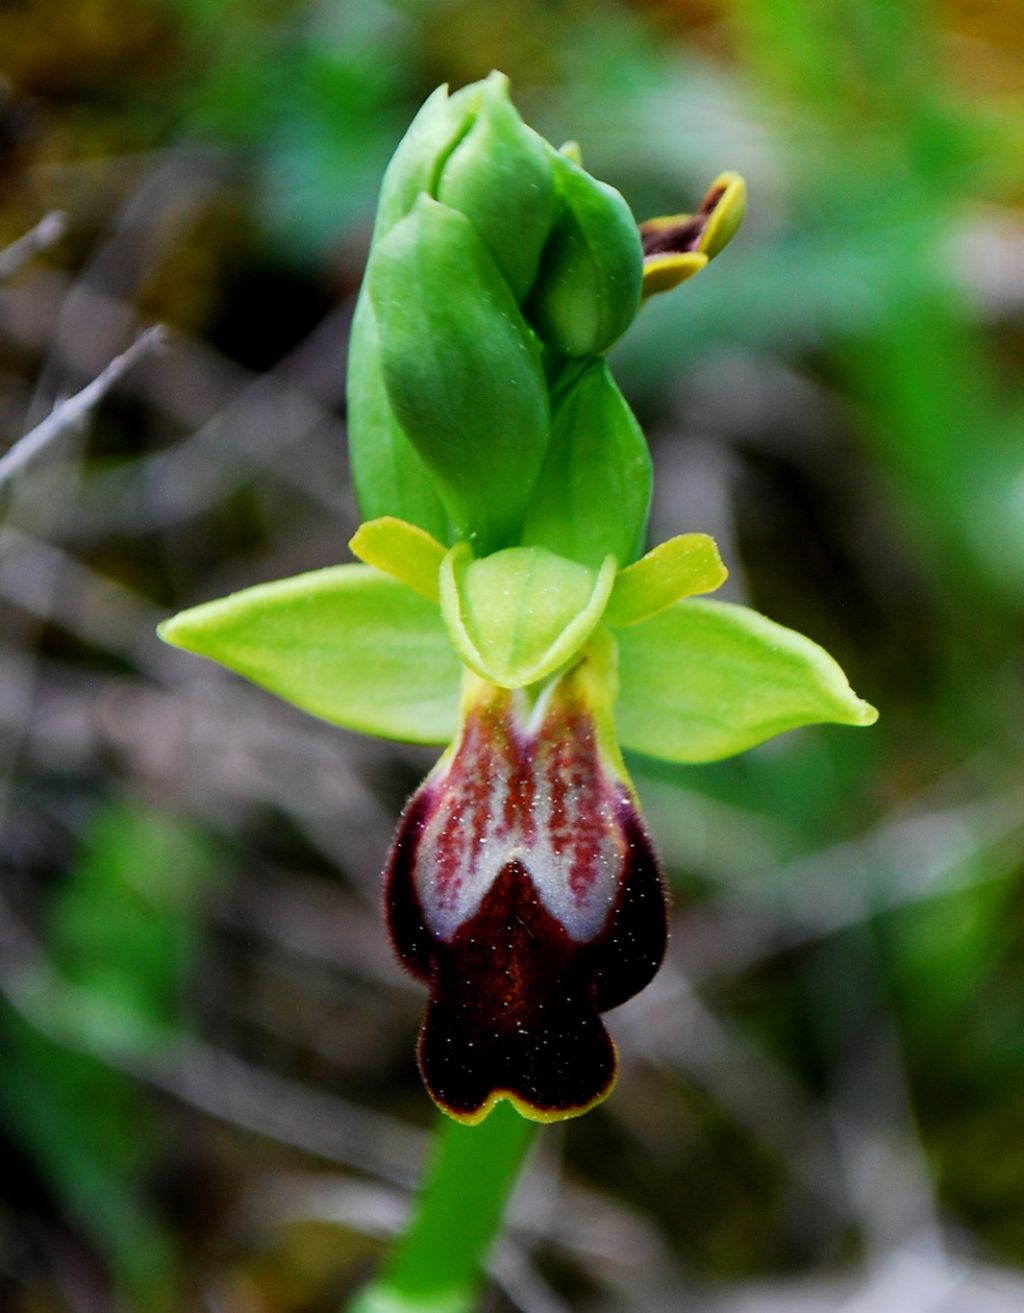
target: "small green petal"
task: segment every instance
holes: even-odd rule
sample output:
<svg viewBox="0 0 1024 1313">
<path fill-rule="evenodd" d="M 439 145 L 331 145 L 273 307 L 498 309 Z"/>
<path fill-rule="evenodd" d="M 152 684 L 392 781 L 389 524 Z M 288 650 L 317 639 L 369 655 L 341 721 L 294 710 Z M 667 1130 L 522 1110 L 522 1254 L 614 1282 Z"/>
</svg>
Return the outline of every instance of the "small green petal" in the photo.
<svg viewBox="0 0 1024 1313">
<path fill-rule="evenodd" d="M 449 642 L 437 608 L 407 588 L 368 567 L 352 565 L 333 567 L 262 585 L 190 609 L 164 622 L 157 631 L 167 643 L 209 658 L 322 719 L 366 734 L 423 744 L 443 744 L 449 740 L 457 724 L 461 668 Z"/>
<path fill-rule="evenodd" d="M 597 571 L 538 547 L 510 548 L 475 561 L 466 543 L 460 543 L 447 554 L 441 569 L 441 608 L 452 641 L 466 665 L 486 679 L 509 689 L 536 683 L 567 663 L 588 639 L 602 615 L 614 580 L 616 560 L 610 555 Z"/>
<path fill-rule="evenodd" d="M 640 625 L 620 631 L 620 699 L 615 712 L 619 739 L 625 748 L 680 764 L 710 761 L 733 755 L 794 727 L 821 722 L 866 726 L 877 720 L 877 711 L 853 693 L 837 663 L 812 641 L 744 607 L 719 602 L 685 600 Z"/>
<path fill-rule="evenodd" d="M 439 571 L 446 550 L 435 538 L 417 526 L 392 516 L 384 516 L 361 525 L 349 543 L 349 548 L 361 561 L 391 576 L 434 603 L 439 601 Z"/>
<path fill-rule="evenodd" d="M 658 545 L 639 560 L 618 574 L 606 614 L 606 622 L 614 626 L 630 626 L 650 619 L 683 598 L 713 591 L 723 584 L 728 574 L 714 541 L 708 534 L 692 533 L 674 537 Z"/>
</svg>

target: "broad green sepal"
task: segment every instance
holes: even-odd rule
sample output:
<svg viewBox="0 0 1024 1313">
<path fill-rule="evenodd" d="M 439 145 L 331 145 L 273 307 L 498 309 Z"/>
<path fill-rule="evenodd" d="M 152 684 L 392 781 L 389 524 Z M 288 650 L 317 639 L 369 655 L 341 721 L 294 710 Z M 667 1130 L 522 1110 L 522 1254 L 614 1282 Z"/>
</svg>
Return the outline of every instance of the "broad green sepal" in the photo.
<svg viewBox="0 0 1024 1313">
<path fill-rule="evenodd" d="M 395 517 L 386 516 L 363 523 L 349 542 L 349 547 L 353 554 L 366 564 L 396 579 L 435 604 L 439 601 L 439 571 L 446 549 L 433 537 L 416 526 Z"/>
<path fill-rule="evenodd" d="M 683 598 L 713 591 L 723 584 L 728 573 L 713 539 L 708 534 L 692 533 L 674 537 L 658 545 L 639 560 L 619 573 L 604 617 L 611 626 L 630 626 L 650 619 Z"/>
<path fill-rule="evenodd" d="M 549 425 L 548 395 L 538 347 L 498 269 L 465 215 L 423 196 L 412 211 L 375 248 L 367 276 L 370 297 L 377 319 L 385 386 L 396 419 L 429 470 L 456 527 L 483 554 L 514 540 L 546 449 Z"/>
<path fill-rule="evenodd" d="M 545 342 L 562 354 L 578 357 L 601 354 L 627 329 L 639 309 L 643 266 L 643 250 L 634 217 L 622 196 L 613 188 L 593 178 L 564 155 L 552 152 L 557 192 L 561 206 L 542 256 L 539 274 L 526 306 L 527 317 Z"/>
<path fill-rule="evenodd" d="M 615 715 L 620 743 L 628 749 L 672 762 L 691 763 L 711 761 L 738 753 L 780 733 L 802 725 L 827 722 L 860 726 L 874 724 L 878 712 L 852 692 L 838 663 L 812 641 L 744 607 L 718 602 L 685 600 L 645 622 L 618 632 L 620 693 Z"/>
<path fill-rule="evenodd" d="M 375 317 L 364 285 L 357 303 L 350 336 L 347 393 L 348 431 L 352 479 L 362 517 L 370 520 L 389 515 L 399 517 L 442 539 L 447 536 L 448 516 L 426 467 L 400 427 L 391 410 L 384 383 Z"/>
<path fill-rule="evenodd" d="M 461 669 L 436 606 L 370 567 L 351 565 L 332 567 L 259 586 L 190 609 L 164 622 L 157 631 L 166 642 L 213 660 L 318 717 L 349 729 L 390 739 L 425 744 L 447 743 L 457 725 Z"/>
<path fill-rule="evenodd" d="M 616 561 L 611 555 L 595 570 L 538 547 L 513 547 L 475 561 L 466 543 L 460 543 L 447 554 L 441 568 L 441 609 L 451 640 L 465 664 L 482 677 L 505 688 L 524 687 L 543 679 L 567 663 L 583 647 L 601 618 L 614 581 Z"/>
<path fill-rule="evenodd" d="M 543 139 L 525 125 L 509 100 L 507 77 L 494 72 L 483 82 L 480 109 L 471 127 L 446 160 L 438 182 L 435 198 L 467 216 L 483 241 L 518 302 L 522 301 L 534 280 L 553 214 L 554 187 L 548 147 Z"/>
<path fill-rule="evenodd" d="M 645 437 L 603 359 L 589 366 L 556 405 L 549 448 L 525 517 L 521 540 L 526 545 L 540 545 L 569 558 L 597 568 L 609 553 L 622 563 L 633 560 L 644 538 L 651 493 L 651 462 Z"/>
</svg>

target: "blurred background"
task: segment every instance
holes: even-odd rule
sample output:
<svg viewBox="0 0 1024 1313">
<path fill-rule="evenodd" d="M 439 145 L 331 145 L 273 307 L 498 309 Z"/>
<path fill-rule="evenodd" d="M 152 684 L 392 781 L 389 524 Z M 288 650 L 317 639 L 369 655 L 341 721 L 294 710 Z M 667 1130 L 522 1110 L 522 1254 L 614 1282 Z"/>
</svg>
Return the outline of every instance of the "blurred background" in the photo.
<svg viewBox="0 0 1024 1313">
<path fill-rule="evenodd" d="M 710 530 L 733 571 L 725 592 L 822 642 L 883 717 L 873 730 L 802 730 L 731 761 L 691 770 L 631 763 L 676 899 L 671 957 L 654 986 L 610 1018 L 624 1061 L 617 1094 L 587 1118 L 545 1132 L 490 1268 L 489 1313 L 1009 1313 L 1024 1306 L 1024 646 L 1024 15 L 1013 0 L 434 0 L 17 0 L 0 8 L 0 452 L 34 429 L 29 451 L 0 465 L 0 1304 L 14 1313 L 331 1313 L 369 1275 L 405 1215 L 433 1119 L 411 1057 L 423 996 L 392 962 L 378 914 L 379 875 L 397 813 L 433 755 L 336 731 L 153 637 L 167 613 L 246 585 L 345 560 L 356 515 L 346 470 L 343 377 L 346 337 L 383 166 L 416 107 L 433 86 L 506 70 L 523 116 L 552 140 L 579 139 L 589 169 L 620 187 L 640 217 L 690 208 L 722 167 L 746 173 L 752 209 L 736 243 L 700 278 L 650 305 L 613 356 L 618 377 L 651 438 L 657 475 L 652 537 Z"/>
</svg>

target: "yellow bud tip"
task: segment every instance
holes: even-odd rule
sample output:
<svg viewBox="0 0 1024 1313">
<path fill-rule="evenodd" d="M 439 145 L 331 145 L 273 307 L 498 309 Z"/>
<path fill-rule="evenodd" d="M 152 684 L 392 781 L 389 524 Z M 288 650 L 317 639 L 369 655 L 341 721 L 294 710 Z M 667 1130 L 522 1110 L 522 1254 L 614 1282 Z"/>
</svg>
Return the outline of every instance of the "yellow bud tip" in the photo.
<svg viewBox="0 0 1024 1313">
<path fill-rule="evenodd" d="M 668 254 L 652 256 L 644 261 L 642 289 L 643 298 L 670 290 L 700 272 L 708 264 L 708 256 L 700 252 L 687 252 L 679 255 Z"/>
<path fill-rule="evenodd" d="M 746 192 L 744 180 L 738 173 L 728 171 L 719 175 L 711 185 L 696 213 L 660 216 L 649 219 L 639 226 L 644 255 L 643 295 L 647 296 L 669 290 L 697 273 L 726 246 L 740 226 L 746 209 Z"/>
</svg>

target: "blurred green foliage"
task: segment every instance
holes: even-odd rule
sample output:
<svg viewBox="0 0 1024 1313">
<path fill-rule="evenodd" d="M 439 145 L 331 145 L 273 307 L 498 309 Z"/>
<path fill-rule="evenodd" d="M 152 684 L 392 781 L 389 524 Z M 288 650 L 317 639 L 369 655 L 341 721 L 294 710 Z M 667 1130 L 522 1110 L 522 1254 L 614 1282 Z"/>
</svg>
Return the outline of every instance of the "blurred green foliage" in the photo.
<svg viewBox="0 0 1024 1313">
<path fill-rule="evenodd" d="M 45 960 L 23 966 L 16 979 L 13 1000 L 0 1002 L 0 1025 L 6 1057 L 0 1069 L 0 1117 L 73 1218 L 105 1253 L 124 1292 L 148 1309 L 171 1308 L 178 1280 L 172 1240 L 147 1199 L 147 1185 L 162 1151 L 160 1118 L 131 1075 L 119 1069 L 172 1045 L 183 1023 L 183 993 L 195 956 L 196 917 L 216 864 L 213 847 L 188 824 L 133 804 L 105 806 L 94 818 L 79 861 L 54 892 L 45 922 Z"/>
</svg>

